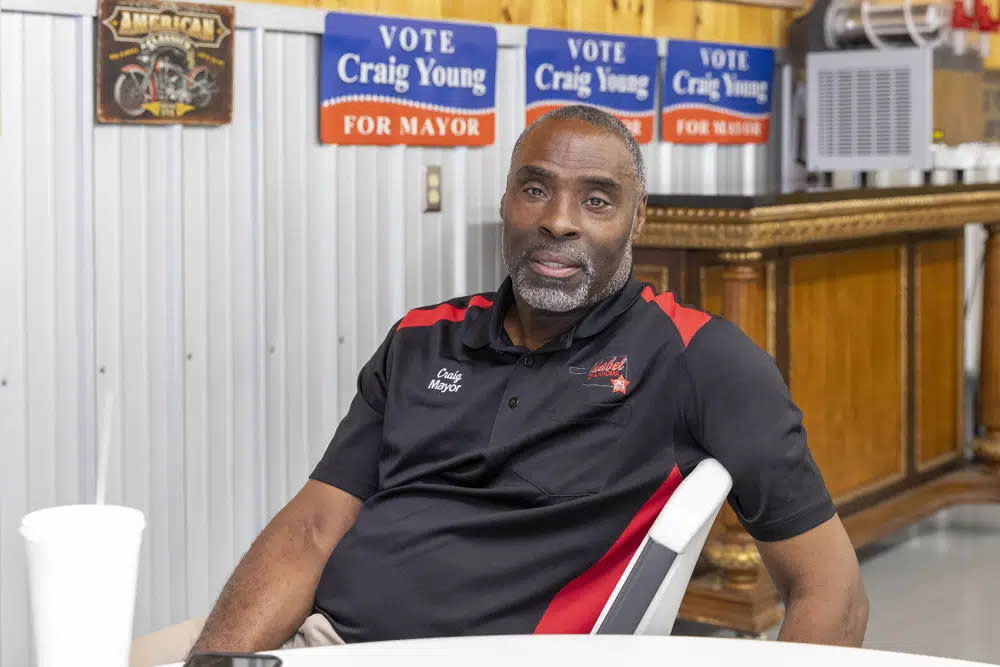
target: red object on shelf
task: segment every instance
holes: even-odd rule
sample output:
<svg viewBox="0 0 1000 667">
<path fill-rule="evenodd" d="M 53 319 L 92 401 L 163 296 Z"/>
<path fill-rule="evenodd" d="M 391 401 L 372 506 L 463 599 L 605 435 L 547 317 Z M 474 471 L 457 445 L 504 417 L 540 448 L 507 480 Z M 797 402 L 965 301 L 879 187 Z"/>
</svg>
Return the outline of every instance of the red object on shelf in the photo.
<svg viewBox="0 0 1000 667">
<path fill-rule="evenodd" d="M 990 15 L 990 11 L 983 0 L 975 0 L 974 11 L 975 18 L 979 28 L 980 32 L 995 32 L 1000 26 L 1000 20 L 995 19 Z"/>
<path fill-rule="evenodd" d="M 964 0 L 955 0 L 953 5 L 952 28 L 968 30 L 977 27 L 977 23 L 975 17 L 966 15 Z M 981 0 L 976 0 L 976 7 L 981 6 Z M 988 9 L 987 14 L 988 17 Z"/>
</svg>

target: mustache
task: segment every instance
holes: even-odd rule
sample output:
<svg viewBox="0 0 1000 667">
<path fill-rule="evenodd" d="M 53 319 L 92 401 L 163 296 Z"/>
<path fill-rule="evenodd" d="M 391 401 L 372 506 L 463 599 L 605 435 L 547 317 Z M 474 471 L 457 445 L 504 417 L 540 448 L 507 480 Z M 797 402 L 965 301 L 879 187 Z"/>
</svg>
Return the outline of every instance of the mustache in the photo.
<svg viewBox="0 0 1000 667">
<path fill-rule="evenodd" d="M 517 256 L 514 262 L 515 266 L 519 267 L 526 263 L 529 257 L 540 252 L 550 252 L 564 255 L 580 265 L 581 269 L 585 275 L 592 275 L 594 270 L 591 257 L 583 251 L 573 245 L 566 243 L 549 242 L 543 241 L 534 244 L 523 249 Z"/>
</svg>

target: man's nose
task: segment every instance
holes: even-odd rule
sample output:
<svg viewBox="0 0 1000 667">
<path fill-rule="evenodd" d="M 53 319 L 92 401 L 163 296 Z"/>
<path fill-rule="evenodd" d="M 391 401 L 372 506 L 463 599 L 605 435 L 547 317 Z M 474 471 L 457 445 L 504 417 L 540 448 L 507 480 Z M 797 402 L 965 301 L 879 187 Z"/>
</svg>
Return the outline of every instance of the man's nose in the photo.
<svg viewBox="0 0 1000 667">
<path fill-rule="evenodd" d="M 550 201 L 540 226 L 542 231 L 553 238 L 566 239 L 574 239 L 580 236 L 580 230 L 576 215 L 577 211 L 573 207 L 571 197 L 554 197 Z"/>
</svg>

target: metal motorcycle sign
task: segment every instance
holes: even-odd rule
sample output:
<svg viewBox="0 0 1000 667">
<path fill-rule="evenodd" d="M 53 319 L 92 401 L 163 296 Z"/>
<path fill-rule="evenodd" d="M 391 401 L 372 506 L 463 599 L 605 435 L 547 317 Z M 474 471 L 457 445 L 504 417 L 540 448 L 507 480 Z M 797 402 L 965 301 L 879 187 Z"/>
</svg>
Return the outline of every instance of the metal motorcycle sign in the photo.
<svg viewBox="0 0 1000 667">
<path fill-rule="evenodd" d="M 105 123 L 181 124 L 219 125 L 231 122 L 232 107 L 234 7 L 230 6 L 195 4 L 154 0 L 100 0 L 98 12 L 97 69 L 97 119 Z"/>
</svg>

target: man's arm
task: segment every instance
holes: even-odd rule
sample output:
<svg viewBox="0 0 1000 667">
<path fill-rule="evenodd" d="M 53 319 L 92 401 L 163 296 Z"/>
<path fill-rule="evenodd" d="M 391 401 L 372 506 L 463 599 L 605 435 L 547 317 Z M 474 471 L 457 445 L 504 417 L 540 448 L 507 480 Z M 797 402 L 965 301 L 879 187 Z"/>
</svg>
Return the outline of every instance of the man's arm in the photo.
<svg viewBox="0 0 1000 667">
<path fill-rule="evenodd" d="M 868 607 L 855 552 L 835 511 L 835 507 L 818 466 L 809 451 L 803 417 L 773 359 L 730 322 L 711 320 L 691 338 L 684 358 L 692 381 L 685 413 L 688 430 L 695 441 L 726 468 L 734 480 L 729 503 L 754 540 L 786 604 L 786 619 L 779 638 L 802 642 L 859 645 L 864 637 Z M 680 440 L 687 436 L 682 431 L 675 436 Z"/>
<path fill-rule="evenodd" d="M 779 640 L 796 642 L 851 646 L 862 646 L 867 623 L 869 607 L 855 551 L 838 516 L 835 516 L 806 532 L 782 541 L 768 542 L 757 540 L 756 545 L 785 605 L 785 619 L 779 634 Z"/>
<path fill-rule="evenodd" d="M 226 584 L 191 653 L 207 651 L 249 652 L 274 649 L 291 637 L 311 611 L 318 582 L 328 558 L 339 541 L 355 522 L 362 501 L 342 490 L 319 481 L 309 480 L 302 489 L 268 524 L 245 555 Z"/>
</svg>

